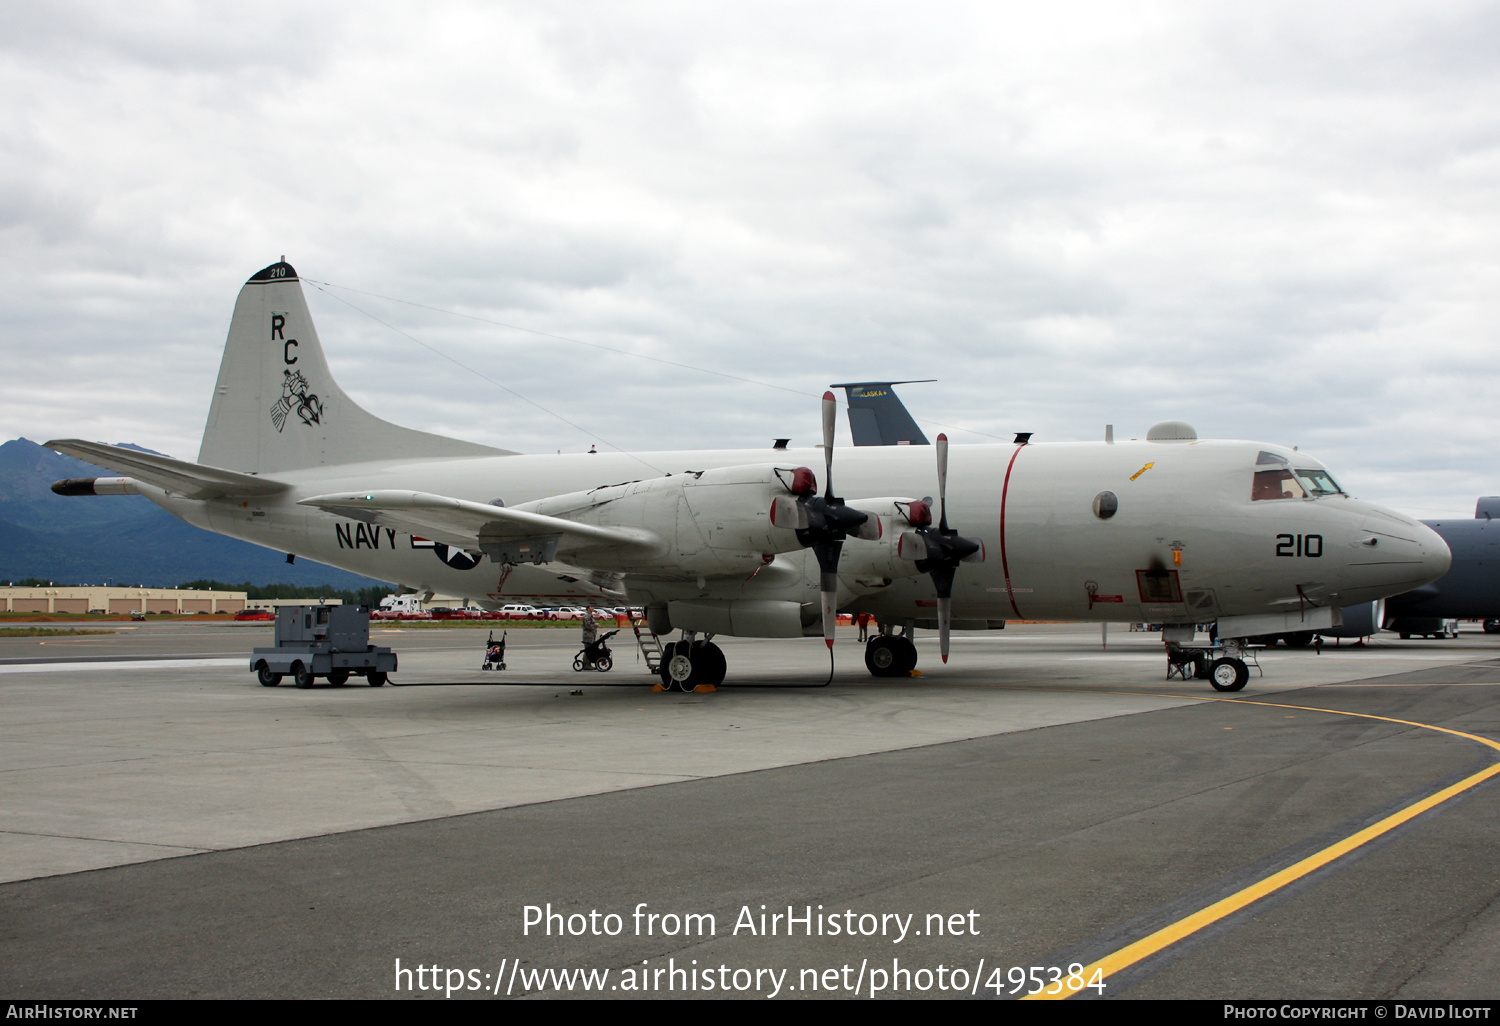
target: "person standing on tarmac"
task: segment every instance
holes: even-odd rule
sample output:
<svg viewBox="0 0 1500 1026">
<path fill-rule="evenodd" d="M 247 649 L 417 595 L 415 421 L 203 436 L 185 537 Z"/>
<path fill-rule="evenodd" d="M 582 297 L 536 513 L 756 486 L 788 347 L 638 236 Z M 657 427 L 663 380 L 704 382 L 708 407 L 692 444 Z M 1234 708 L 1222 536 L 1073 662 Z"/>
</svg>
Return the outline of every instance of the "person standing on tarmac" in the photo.
<svg viewBox="0 0 1500 1026">
<path fill-rule="evenodd" d="M 868 612 L 862 612 L 857 615 L 858 633 L 858 641 L 868 641 L 868 628 L 872 618 Z"/>
<path fill-rule="evenodd" d="M 582 642 L 586 648 L 595 644 L 598 638 L 598 626 L 594 616 L 593 606 L 588 606 L 582 621 Z"/>
</svg>

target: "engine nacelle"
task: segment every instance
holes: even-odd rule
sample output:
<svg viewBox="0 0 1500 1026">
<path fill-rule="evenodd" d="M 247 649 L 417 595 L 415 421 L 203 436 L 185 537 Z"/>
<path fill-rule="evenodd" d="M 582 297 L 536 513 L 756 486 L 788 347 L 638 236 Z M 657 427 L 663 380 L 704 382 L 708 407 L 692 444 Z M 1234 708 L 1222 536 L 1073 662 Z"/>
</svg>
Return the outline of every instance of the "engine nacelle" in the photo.
<svg viewBox="0 0 1500 1026">
<path fill-rule="evenodd" d="M 804 636 L 803 607 L 799 602 L 783 600 L 753 600 L 717 600 L 673 601 L 668 604 L 671 626 L 685 630 L 742 637 L 792 638 Z"/>
<path fill-rule="evenodd" d="M 878 497 L 848 501 L 849 505 L 871 514 L 867 527 L 874 525 L 874 529 L 846 541 L 839 567 L 840 576 L 857 579 L 892 579 L 917 575 L 914 559 L 925 558 L 925 544 L 920 555 L 911 555 L 913 541 L 921 543 L 908 518 L 908 511 L 915 500 L 902 497 Z"/>
<path fill-rule="evenodd" d="M 679 474 L 551 497 L 514 508 L 604 527 L 631 528 L 659 542 L 631 548 L 612 546 L 575 548 L 566 555 L 566 562 L 588 569 L 624 573 L 702 577 L 750 573 L 777 554 L 803 548 L 797 537 L 796 497 L 791 490 L 797 469 L 770 465 L 748 465 Z M 773 505 L 781 514 L 773 523 Z"/>
</svg>

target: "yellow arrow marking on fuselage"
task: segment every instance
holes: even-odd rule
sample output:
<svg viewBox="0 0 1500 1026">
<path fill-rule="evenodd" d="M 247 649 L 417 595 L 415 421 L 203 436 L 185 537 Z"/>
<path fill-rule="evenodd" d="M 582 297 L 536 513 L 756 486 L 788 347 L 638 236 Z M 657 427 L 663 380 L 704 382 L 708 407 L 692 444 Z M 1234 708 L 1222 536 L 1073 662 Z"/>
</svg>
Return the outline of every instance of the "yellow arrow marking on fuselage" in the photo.
<svg viewBox="0 0 1500 1026">
<path fill-rule="evenodd" d="M 1154 467 L 1154 461 L 1149 463 L 1148 463 L 1133 475 L 1131 476 L 1130 480 L 1134 481 L 1148 470 Z"/>
</svg>

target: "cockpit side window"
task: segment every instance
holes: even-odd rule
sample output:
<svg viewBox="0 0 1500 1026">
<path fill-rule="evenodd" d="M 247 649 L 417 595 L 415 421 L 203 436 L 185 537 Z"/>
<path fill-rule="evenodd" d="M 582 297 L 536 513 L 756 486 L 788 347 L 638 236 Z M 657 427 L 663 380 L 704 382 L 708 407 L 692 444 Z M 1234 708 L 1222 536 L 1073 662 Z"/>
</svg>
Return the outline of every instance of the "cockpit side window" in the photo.
<svg viewBox="0 0 1500 1026">
<path fill-rule="evenodd" d="M 1311 469 L 1296 469 L 1294 472 L 1309 494 L 1315 498 L 1327 495 L 1344 494 L 1342 490 L 1326 471 Z"/>
<path fill-rule="evenodd" d="M 1255 473 L 1251 501 L 1299 498 L 1306 498 L 1307 492 L 1292 471 L 1286 468 L 1260 471 Z"/>
</svg>

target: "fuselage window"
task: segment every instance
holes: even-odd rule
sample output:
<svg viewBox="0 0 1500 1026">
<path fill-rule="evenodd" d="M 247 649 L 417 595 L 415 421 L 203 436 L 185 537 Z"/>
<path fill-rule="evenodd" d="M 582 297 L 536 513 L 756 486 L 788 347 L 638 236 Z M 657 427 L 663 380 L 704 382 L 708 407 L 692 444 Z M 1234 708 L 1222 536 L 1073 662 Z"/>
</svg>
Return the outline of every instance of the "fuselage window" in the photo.
<svg viewBox="0 0 1500 1026">
<path fill-rule="evenodd" d="M 1252 501 L 1298 498 L 1306 497 L 1306 491 L 1295 475 L 1290 469 L 1278 469 L 1255 472 L 1252 493 Z"/>
</svg>

